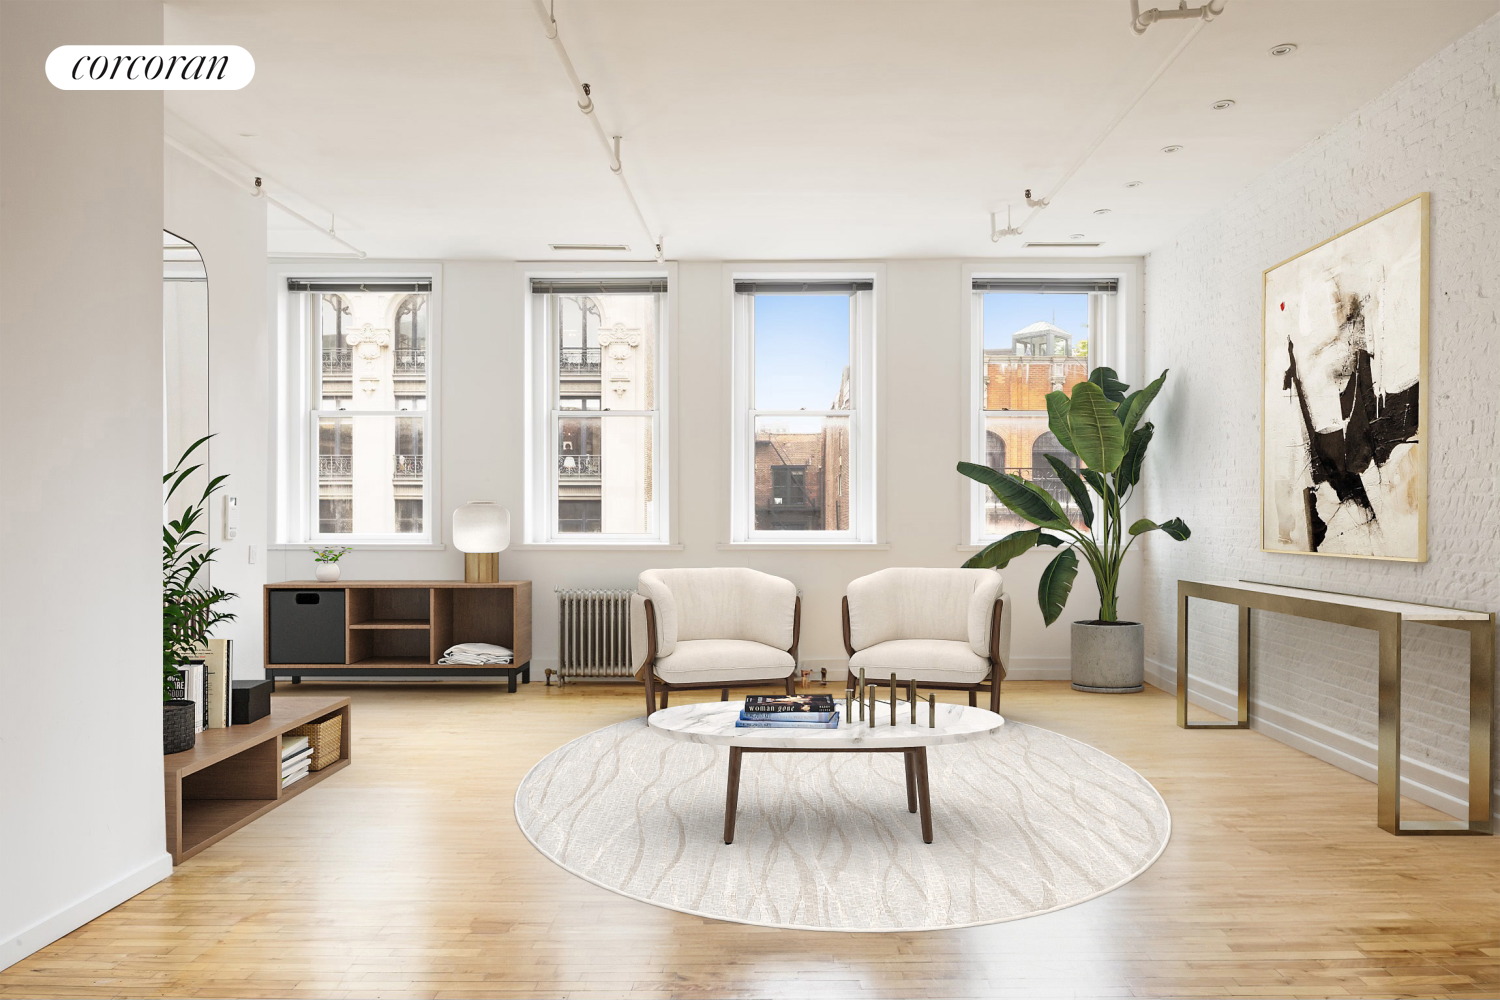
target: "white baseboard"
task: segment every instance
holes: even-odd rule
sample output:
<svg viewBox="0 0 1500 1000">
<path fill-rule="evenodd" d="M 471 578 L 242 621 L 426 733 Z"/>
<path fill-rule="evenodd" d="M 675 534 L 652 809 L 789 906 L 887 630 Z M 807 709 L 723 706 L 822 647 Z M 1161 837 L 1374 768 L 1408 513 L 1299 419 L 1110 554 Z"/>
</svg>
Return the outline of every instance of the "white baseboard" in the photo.
<svg viewBox="0 0 1500 1000">
<path fill-rule="evenodd" d="M 1292 712 L 1251 699 L 1250 728 L 1348 772 L 1375 783 L 1378 776 L 1378 749 L 1376 745 Z M 1401 760 L 1402 794 L 1460 819 L 1467 818 L 1468 783 L 1466 778 L 1403 755 Z M 1238 693 L 1231 689 L 1199 678 L 1192 681 L 1189 702 L 1231 719 L 1237 716 Z M 1176 693 L 1176 668 L 1148 660 L 1146 671 L 1148 682 L 1170 693 Z"/>
<path fill-rule="evenodd" d="M 164 852 L 139 868 L 84 898 L 31 925 L 20 933 L 0 942 L 0 970 L 7 968 L 85 924 L 169 876 L 173 866 L 170 854 Z"/>
</svg>

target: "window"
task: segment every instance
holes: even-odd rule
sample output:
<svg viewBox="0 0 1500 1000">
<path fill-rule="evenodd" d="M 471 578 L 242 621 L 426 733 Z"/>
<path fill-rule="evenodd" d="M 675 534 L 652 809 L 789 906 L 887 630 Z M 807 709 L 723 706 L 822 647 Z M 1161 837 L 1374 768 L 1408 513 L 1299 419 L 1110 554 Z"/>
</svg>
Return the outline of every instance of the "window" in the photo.
<svg viewBox="0 0 1500 1000">
<path fill-rule="evenodd" d="M 873 388 L 874 279 L 818 276 L 735 279 L 736 396 L 734 542 L 873 542 Z"/>
<path fill-rule="evenodd" d="M 974 277 L 972 284 L 973 339 L 978 363 L 978 431 L 972 460 L 1034 482 L 1046 489 L 1081 527 L 1081 514 L 1046 456 L 1052 455 L 1074 470 L 1081 463 L 1050 433 L 1045 398 L 1052 391 L 1070 392 L 1074 385 L 1087 379 L 1114 322 L 1117 278 L 1054 279 Z M 972 487 L 975 514 L 971 541 L 982 544 L 1029 525 L 1004 507 L 991 493 L 976 484 Z"/>
<path fill-rule="evenodd" d="M 592 543 L 665 541 L 662 409 L 660 394 L 667 280 L 659 276 L 624 278 L 532 278 L 533 423 L 541 431 L 533 443 L 532 484 L 526 529 L 532 541 Z"/>
<path fill-rule="evenodd" d="M 311 348 L 308 385 L 310 451 L 305 478 L 288 471 L 287 479 L 307 483 L 300 504 L 306 515 L 287 518 L 280 533 L 285 541 L 430 541 L 428 510 L 431 496 L 429 347 L 432 339 L 432 280 L 371 276 L 364 280 L 345 278 L 294 278 L 287 280 L 289 330 Z"/>
</svg>

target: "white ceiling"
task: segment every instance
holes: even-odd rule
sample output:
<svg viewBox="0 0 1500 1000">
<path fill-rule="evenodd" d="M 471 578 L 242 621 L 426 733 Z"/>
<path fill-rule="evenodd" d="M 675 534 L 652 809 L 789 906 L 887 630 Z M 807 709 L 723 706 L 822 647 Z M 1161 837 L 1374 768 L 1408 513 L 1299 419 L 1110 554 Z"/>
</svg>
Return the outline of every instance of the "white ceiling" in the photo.
<svg viewBox="0 0 1500 1000">
<path fill-rule="evenodd" d="M 560 31 L 607 131 L 624 135 L 624 169 L 672 258 L 782 259 L 1048 255 L 989 239 L 989 212 L 1014 206 L 1018 223 L 1027 213 L 1021 192 L 1049 193 L 1131 102 L 1190 30 L 1190 22 L 1164 22 L 1134 36 L 1126 0 L 1019 0 L 996 2 L 805 0 L 556 0 Z M 340 233 L 375 257 L 556 259 L 552 242 L 627 243 L 641 259 L 651 251 L 557 60 L 532 0 L 497 2 L 233 2 L 180 0 L 166 4 L 167 42 L 240 44 L 257 59 L 256 79 L 241 92 L 169 92 L 168 130 L 210 156 L 234 159 L 267 177 L 268 190 L 322 222 L 333 212 Z M 1144 254 L 1325 131 L 1500 7 L 1500 0 L 1230 0 L 1224 15 L 1205 26 L 1028 228 L 1023 239 L 1065 241 L 1080 233 L 1104 246 L 1069 256 Z M 324 251 L 342 248 L 278 213 L 270 233 L 271 250 Z M 1276 58 L 1267 51 L 1282 41 L 1297 43 L 1296 54 Z M 1209 109 L 1221 97 L 1238 102 L 1227 112 Z"/>
</svg>

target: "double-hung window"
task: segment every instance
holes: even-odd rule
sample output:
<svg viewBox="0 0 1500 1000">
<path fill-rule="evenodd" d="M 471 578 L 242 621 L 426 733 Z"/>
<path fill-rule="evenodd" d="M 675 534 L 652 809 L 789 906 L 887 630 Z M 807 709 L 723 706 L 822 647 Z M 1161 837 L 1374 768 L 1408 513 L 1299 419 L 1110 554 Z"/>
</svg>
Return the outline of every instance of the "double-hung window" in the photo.
<svg viewBox="0 0 1500 1000">
<path fill-rule="evenodd" d="M 974 387 L 977 403 L 970 461 L 1021 477 L 1046 489 L 1081 527 L 1081 514 L 1046 456 L 1052 455 L 1073 469 L 1081 464 L 1050 432 L 1045 397 L 1052 391 L 1070 392 L 1073 386 L 1089 377 L 1116 325 L 1117 278 L 1028 278 L 975 276 L 972 280 L 971 339 L 977 371 Z M 971 544 L 985 544 L 1013 531 L 1031 527 L 977 483 L 971 485 Z"/>
<path fill-rule="evenodd" d="M 286 286 L 292 331 L 302 331 L 291 342 L 305 344 L 307 365 L 291 365 L 291 371 L 305 371 L 311 400 L 305 430 L 303 475 L 288 469 L 287 476 L 306 485 L 300 492 L 302 509 L 281 532 L 286 541 L 339 542 L 430 542 L 433 538 L 431 431 L 432 396 L 429 366 L 434 311 L 432 278 L 380 277 L 363 280 L 344 278 L 289 278 Z"/>
<path fill-rule="evenodd" d="M 731 541 L 772 543 L 858 543 L 874 541 L 874 278 L 816 275 L 736 276 L 734 283 L 735 403 Z"/>
<path fill-rule="evenodd" d="M 661 387 L 667 288 L 666 277 L 531 278 L 531 336 L 533 423 L 542 433 L 534 435 L 527 531 L 531 542 L 618 543 L 656 543 L 665 541 L 665 487 Z"/>
</svg>

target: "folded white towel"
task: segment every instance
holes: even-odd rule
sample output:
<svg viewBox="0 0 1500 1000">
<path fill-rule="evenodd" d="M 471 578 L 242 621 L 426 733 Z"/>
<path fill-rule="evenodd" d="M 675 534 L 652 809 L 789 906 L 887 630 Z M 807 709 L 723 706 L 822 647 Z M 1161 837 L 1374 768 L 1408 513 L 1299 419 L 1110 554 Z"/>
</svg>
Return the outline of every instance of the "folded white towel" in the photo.
<svg viewBox="0 0 1500 1000">
<path fill-rule="evenodd" d="M 458 654 L 450 656 L 446 655 L 439 660 L 438 664 L 479 665 L 502 664 L 509 664 L 513 661 L 510 655 L 481 656 Z"/>
<path fill-rule="evenodd" d="M 462 656 L 466 655 L 489 656 L 501 656 L 508 657 L 512 656 L 512 650 L 503 646 L 487 643 L 476 642 L 472 643 L 460 643 L 450 647 L 445 652 L 445 656 Z"/>
</svg>

